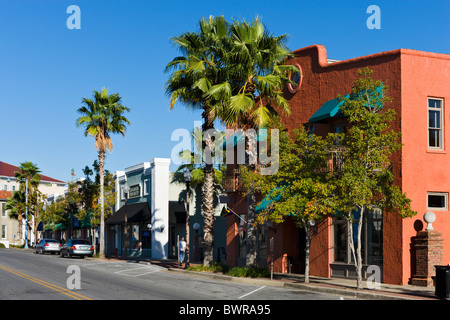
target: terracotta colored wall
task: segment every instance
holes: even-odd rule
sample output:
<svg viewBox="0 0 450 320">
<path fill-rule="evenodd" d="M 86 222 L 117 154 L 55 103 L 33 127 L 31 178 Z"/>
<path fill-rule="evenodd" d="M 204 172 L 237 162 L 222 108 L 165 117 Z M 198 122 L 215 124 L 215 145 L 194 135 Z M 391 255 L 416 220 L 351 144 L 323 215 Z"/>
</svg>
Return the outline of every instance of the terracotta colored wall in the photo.
<svg viewBox="0 0 450 320">
<path fill-rule="evenodd" d="M 327 101 L 336 98 L 339 94 L 344 95 L 350 93 L 353 81 L 358 78 L 357 71 L 367 66 L 373 70 L 372 77 L 389 86 L 388 94 L 394 101 L 386 106 L 386 108 L 395 108 L 398 117 L 393 125 L 394 130 L 400 131 L 401 117 L 400 107 L 402 98 L 400 92 L 401 87 L 400 50 L 390 51 L 328 64 L 325 46 L 315 45 L 303 48 L 294 52 L 296 56 L 289 61 L 290 64 L 298 63 L 302 69 L 303 77 L 301 86 L 296 93 L 292 94 L 287 90 L 286 94 L 291 105 L 292 113 L 290 117 L 284 117 L 283 121 L 290 130 L 302 124 L 307 123 L 308 119 Z M 401 281 L 402 271 L 402 221 L 398 217 L 387 214 L 384 218 L 384 231 L 385 235 L 383 246 L 385 263 L 388 267 L 383 269 L 385 282 L 392 283 L 397 283 Z M 331 221 L 327 220 L 324 224 L 328 229 L 321 232 L 312 239 L 312 247 L 311 254 L 314 255 L 314 260 L 311 264 L 311 275 L 329 276 L 329 265 L 331 257 Z M 393 156 L 395 180 L 396 185 L 401 185 L 401 152 Z"/>
<path fill-rule="evenodd" d="M 326 49 L 320 45 L 314 45 L 294 51 L 295 57 L 287 62 L 291 64 L 297 63 L 301 66 L 303 77 L 301 86 L 296 93 L 285 92 L 291 106 L 292 114 L 281 118 L 289 130 L 308 122 L 309 118 L 327 101 L 336 98 L 338 94 L 344 95 L 350 92 L 353 81 L 357 79 L 357 70 L 367 66 L 374 71 L 372 77 L 389 86 L 387 93 L 394 101 L 384 107 L 396 110 L 397 116 L 392 128 L 397 131 L 402 131 L 403 150 L 393 156 L 394 183 L 402 188 L 412 200 L 413 209 L 420 213 L 412 219 L 402 219 L 397 215 L 386 213 L 383 218 L 383 278 L 385 283 L 398 284 L 407 284 L 411 274 L 412 260 L 410 250 L 411 237 L 415 236 L 414 222 L 421 219 L 426 210 L 426 191 L 450 192 L 450 161 L 448 150 L 450 139 L 449 107 L 450 95 L 449 55 L 436 54 L 402 49 L 384 52 L 328 64 Z M 331 218 L 318 224 L 317 233 L 313 237 L 311 247 L 311 275 L 330 276 L 329 264 L 331 259 Z M 427 151 L 427 97 L 444 98 L 444 110 L 445 150 L 439 153 Z M 290 250 L 289 246 L 296 245 L 297 239 L 289 239 L 289 227 L 278 227 L 275 236 L 275 258 L 276 272 L 280 270 L 282 254 Z M 442 232 L 444 240 L 444 263 L 450 262 L 450 233 L 449 212 L 436 212 L 435 229 Z M 231 262 L 236 241 L 227 239 L 228 260 Z M 242 203 L 236 206 L 230 203 L 236 212 L 246 212 Z M 232 234 L 234 229 L 230 223 L 228 230 Z"/>
<path fill-rule="evenodd" d="M 450 109 L 450 55 L 427 53 L 410 50 L 402 50 L 402 137 L 404 145 L 402 152 L 403 164 L 403 190 L 412 200 L 413 209 L 418 212 L 417 216 L 403 221 L 403 261 L 404 271 L 401 282 L 406 285 L 411 277 L 409 244 L 412 237 L 416 235 L 413 223 L 418 220 L 422 222 L 425 229 L 426 225 L 422 217 L 427 210 L 427 191 L 444 192 L 450 192 L 450 156 L 449 152 L 450 140 L 450 123 L 449 119 Z M 444 98 L 444 151 L 429 151 L 427 137 L 427 97 Z M 450 263 L 450 211 L 435 211 L 431 210 L 436 214 L 436 221 L 433 225 L 434 229 L 442 233 L 444 253 L 443 258 L 444 265 Z"/>
<path fill-rule="evenodd" d="M 331 274 L 329 265 L 331 261 L 331 218 L 326 218 L 317 224 L 317 226 L 312 228 L 311 244 L 310 257 L 310 273 L 312 276 L 329 277 Z"/>
</svg>

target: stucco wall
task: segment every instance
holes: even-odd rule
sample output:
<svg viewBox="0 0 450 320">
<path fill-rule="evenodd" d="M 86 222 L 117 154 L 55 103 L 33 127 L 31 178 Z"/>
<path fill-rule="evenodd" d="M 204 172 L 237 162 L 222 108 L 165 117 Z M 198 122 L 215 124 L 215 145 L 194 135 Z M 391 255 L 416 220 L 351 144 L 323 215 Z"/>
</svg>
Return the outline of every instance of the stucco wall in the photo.
<svg viewBox="0 0 450 320">
<path fill-rule="evenodd" d="M 450 110 L 448 104 L 450 100 L 450 55 L 427 53 L 409 50 L 402 50 L 402 69 L 402 141 L 404 145 L 402 152 L 403 166 L 402 171 L 403 177 L 402 188 L 412 200 L 412 207 L 419 213 L 415 218 L 403 220 L 403 257 L 404 273 L 401 281 L 406 284 L 411 276 L 409 244 L 412 237 L 416 235 L 413 223 L 417 221 L 416 226 L 420 226 L 421 221 L 426 228 L 423 216 L 427 209 L 427 192 L 450 192 L 450 156 L 448 152 L 450 140 L 450 123 L 449 118 Z M 427 130 L 428 115 L 427 110 L 427 101 L 429 97 L 444 99 L 444 113 L 443 117 L 444 133 L 444 151 L 432 151 L 428 149 Z M 433 224 L 434 229 L 443 234 L 443 246 L 444 250 L 443 261 L 447 265 L 450 261 L 450 211 L 435 211 L 431 210 L 436 214 L 436 220 Z"/>
</svg>

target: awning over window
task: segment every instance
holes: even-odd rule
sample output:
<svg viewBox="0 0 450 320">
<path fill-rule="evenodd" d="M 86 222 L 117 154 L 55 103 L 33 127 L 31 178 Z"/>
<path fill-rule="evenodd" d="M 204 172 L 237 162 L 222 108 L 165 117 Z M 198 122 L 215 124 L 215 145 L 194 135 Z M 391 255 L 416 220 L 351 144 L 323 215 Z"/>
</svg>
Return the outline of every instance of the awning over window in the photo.
<svg viewBox="0 0 450 320">
<path fill-rule="evenodd" d="M 111 225 L 124 223 L 125 219 L 125 213 L 127 216 L 127 223 L 132 223 L 147 222 L 151 220 L 151 214 L 148 202 L 138 202 L 140 203 L 128 204 L 127 206 L 123 206 L 109 218 L 106 220 L 105 224 Z"/>
<path fill-rule="evenodd" d="M 281 198 L 281 193 L 276 195 L 275 196 L 273 191 L 272 191 L 267 195 L 265 196 L 260 205 L 258 205 L 255 209 L 255 213 L 257 214 L 267 209 L 274 203 Z M 277 188 L 273 190 L 279 190 L 279 188 Z"/>
<path fill-rule="evenodd" d="M 340 108 L 343 104 L 344 100 L 339 101 L 339 99 L 335 98 L 324 103 L 309 120 L 309 123 L 315 123 L 327 120 L 334 117 L 343 117 L 342 113 L 340 112 Z M 374 107 L 383 108 L 382 102 L 383 94 L 383 84 L 377 87 L 375 92 L 373 95 L 371 90 L 368 92 L 374 99 L 371 100 L 371 106 Z M 361 92 L 354 95 L 351 99 L 359 99 L 363 94 L 367 94 L 367 92 Z M 342 97 L 348 98 L 351 96 L 348 94 Z"/>
<path fill-rule="evenodd" d="M 338 98 L 335 98 L 324 103 L 309 120 L 310 123 L 314 123 L 326 120 L 340 115 L 340 106 L 344 103 L 343 99 L 341 102 Z M 349 94 L 344 97 L 349 98 Z"/>
</svg>

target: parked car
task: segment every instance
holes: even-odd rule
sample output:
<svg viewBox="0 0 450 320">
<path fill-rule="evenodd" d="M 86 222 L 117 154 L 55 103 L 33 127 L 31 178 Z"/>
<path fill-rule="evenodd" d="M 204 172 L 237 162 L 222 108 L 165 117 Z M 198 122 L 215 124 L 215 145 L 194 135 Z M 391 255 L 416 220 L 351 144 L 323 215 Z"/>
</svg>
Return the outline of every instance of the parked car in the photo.
<svg viewBox="0 0 450 320">
<path fill-rule="evenodd" d="M 56 240 L 52 239 L 41 239 L 35 247 L 35 252 L 36 254 L 40 253 L 42 254 L 46 252 L 50 252 L 52 254 L 59 253 L 62 246 L 61 243 Z"/>
<path fill-rule="evenodd" d="M 68 239 L 66 243 L 61 247 L 60 254 L 61 257 L 66 257 L 79 256 L 83 258 L 86 256 L 92 257 L 94 253 L 94 247 L 91 245 L 89 241 L 85 240 L 77 239 Z"/>
</svg>

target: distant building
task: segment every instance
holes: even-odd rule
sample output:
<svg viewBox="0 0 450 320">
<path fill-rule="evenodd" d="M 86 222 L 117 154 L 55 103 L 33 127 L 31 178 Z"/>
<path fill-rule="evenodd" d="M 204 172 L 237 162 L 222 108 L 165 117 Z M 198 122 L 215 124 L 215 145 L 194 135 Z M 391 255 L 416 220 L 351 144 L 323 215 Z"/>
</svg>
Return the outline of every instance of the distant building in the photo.
<svg viewBox="0 0 450 320">
<path fill-rule="evenodd" d="M 19 190 L 19 186 L 20 184 L 15 177 L 14 172 L 20 171 L 19 167 L 0 161 L 0 224 L 1 228 L 0 233 L 0 242 L 4 244 L 8 247 L 10 244 L 19 245 L 24 245 L 24 233 L 25 224 L 23 223 L 23 230 L 19 230 L 19 221 L 9 218 L 7 211 L 5 209 L 7 198 L 12 197 L 13 193 Z M 63 195 L 67 189 L 67 183 L 41 174 L 41 179 L 39 187 L 39 191 L 46 195 L 55 194 Z M 29 246 L 36 242 L 35 236 L 33 231 L 34 221 L 30 221 Z"/>
<path fill-rule="evenodd" d="M 115 213 L 106 220 L 106 254 L 113 255 L 116 247 L 119 255 L 124 255 L 124 239 L 125 215 L 127 221 L 128 247 L 127 256 L 144 256 L 156 259 L 177 258 L 177 242 L 178 236 L 186 236 L 186 183 L 171 183 L 174 172 L 169 172 L 170 159 L 162 158 L 155 158 L 148 162 L 144 162 L 127 168 L 123 171 L 116 171 L 114 176 L 116 183 L 116 198 Z M 201 244 L 203 225 L 203 219 L 201 215 L 201 201 L 198 190 L 191 188 L 191 193 L 189 210 L 190 216 L 190 227 L 191 261 L 200 261 L 202 256 Z M 219 215 L 223 206 L 218 204 L 216 208 L 215 237 L 215 258 L 225 260 L 225 229 L 226 219 Z M 127 202 L 125 207 L 125 196 L 123 188 L 126 184 L 129 188 Z M 199 227 L 196 231 L 194 225 Z"/>
</svg>

